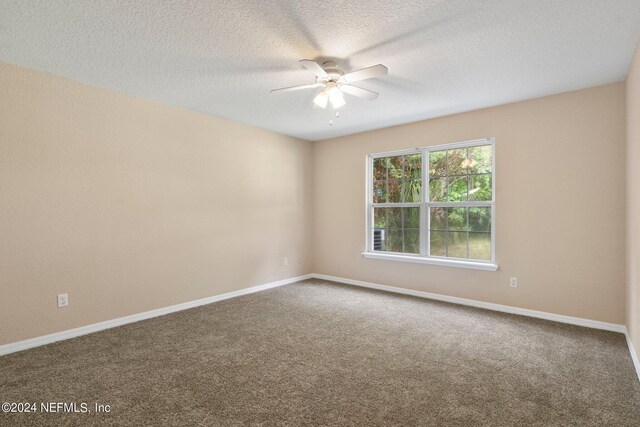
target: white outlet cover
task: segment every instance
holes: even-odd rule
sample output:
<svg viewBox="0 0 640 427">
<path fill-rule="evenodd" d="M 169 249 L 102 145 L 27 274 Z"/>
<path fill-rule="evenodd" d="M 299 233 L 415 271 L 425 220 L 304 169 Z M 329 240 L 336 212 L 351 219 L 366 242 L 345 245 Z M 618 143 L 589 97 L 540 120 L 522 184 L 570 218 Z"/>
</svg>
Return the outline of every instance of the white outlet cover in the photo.
<svg viewBox="0 0 640 427">
<path fill-rule="evenodd" d="M 63 294 L 59 294 L 57 295 L 58 307 L 64 307 L 68 306 L 69 302 L 68 295 L 67 293 Z"/>
</svg>

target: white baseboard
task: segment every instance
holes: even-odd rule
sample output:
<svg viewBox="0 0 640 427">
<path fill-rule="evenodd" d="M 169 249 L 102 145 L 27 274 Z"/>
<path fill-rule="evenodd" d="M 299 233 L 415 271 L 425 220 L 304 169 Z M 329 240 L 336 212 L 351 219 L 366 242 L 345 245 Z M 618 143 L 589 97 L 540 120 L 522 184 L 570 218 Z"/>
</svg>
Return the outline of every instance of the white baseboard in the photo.
<svg viewBox="0 0 640 427">
<path fill-rule="evenodd" d="M 438 294 L 402 288 L 322 274 L 312 273 L 226 293 L 119 318 L 93 324 L 0 346 L 0 356 L 55 342 L 72 338 L 131 323 L 224 300 L 281 286 L 313 278 L 419 297 L 513 314 L 520 315 L 615 332 L 624 333 L 636 372 L 640 381 L 640 362 L 634 348 L 625 326 L 621 325 L 527 309 Z"/>
<path fill-rule="evenodd" d="M 451 296 L 408 289 L 362 281 L 315 273 L 311 275 L 314 278 L 385 291 L 441 301 L 507 313 L 537 318 L 592 328 L 622 333 L 625 333 L 626 327 L 622 325 L 581 318 L 562 315 L 546 312 L 515 307 Z"/>
<path fill-rule="evenodd" d="M 630 337 L 625 327 L 625 335 L 627 343 L 628 346 L 630 351 L 632 360 L 639 380 L 640 380 L 640 361 L 634 347 Z"/>
<path fill-rule="evenodd" d="M 253 293 L 312 278 L 311 274 L 304 275 L 268 283 L 222 294 L 183 303 L 127 316 L 84 326 L 47 335 L 7 344 L 0 346 L 0 356 L 55 342 L 72 338 L 119 326 L 192 308 L 239 296 Z"/>
</svg>

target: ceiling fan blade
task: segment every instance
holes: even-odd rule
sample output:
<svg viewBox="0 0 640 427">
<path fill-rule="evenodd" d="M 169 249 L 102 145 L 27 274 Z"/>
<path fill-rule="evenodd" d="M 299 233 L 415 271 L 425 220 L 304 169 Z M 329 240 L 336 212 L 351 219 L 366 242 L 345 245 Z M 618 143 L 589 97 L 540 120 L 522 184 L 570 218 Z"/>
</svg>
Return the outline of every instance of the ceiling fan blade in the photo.
<svg viewBox="0 0 640 427">
<path fill-rule="evenodd" d="M 298 61 L 304 66 L 304 67 L 315 74 L 316 76 L 325 78 L 329 76 L 328 75 L 324 69 L 317 63 L 314 61 L 305 59 L 305 60 Z"/>
<path fill-rule="evenodd" d="M 347 84 L 343 84 L 338 87 L 342 92 L 358 97 L 370 100 L 376 99 L 379 95 L 378 93 L 358 87 Z"/>
<path fill-rule="evenodd" d="M 305 89 L 309 89 L 319 87 L 323 85 L 319 83 L 314 83 L 316 84 L 301 85 L 271 90 L 271 93 L 280 93 L 294 91 Z"/>
<path fill-rule="evenodd" d="M 377 77 L 388 74 L 388 70 L 387 67 L 381 64 L 376 65 L 359 70 L 346 74 L 341 79 L 349 83 L 367 79 Z"/>
</svg>

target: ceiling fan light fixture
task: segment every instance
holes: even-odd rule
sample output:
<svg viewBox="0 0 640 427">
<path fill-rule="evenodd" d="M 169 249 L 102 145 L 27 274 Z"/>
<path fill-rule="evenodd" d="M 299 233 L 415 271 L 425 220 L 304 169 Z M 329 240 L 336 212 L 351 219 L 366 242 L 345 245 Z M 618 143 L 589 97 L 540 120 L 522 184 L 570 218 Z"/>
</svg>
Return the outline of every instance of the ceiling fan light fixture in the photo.
<svg viewBox="0 0 640 427">
<path fill-rule="evenodd" d="M 343 94 L 339 89 L 339 88 L 335 86 L 329 89 L 329 99 L 334 109 L 337 109 L 345 105 L 345 102 Z"/>
<path fill-rule="evenodd" d="M 329 99 L 329 95 L 327 89 L 325 88 L 316 95 L 313 100 L 314 104 L 321 108 L 326 108 Z"/>
<path fill-rule="evenodd" d="M 321 87 L 321 91 L 314 96 L 313 103 L 324 110 L 330 101 L 333 109 L 338 109 L 345 105 L 343 92 L 351 95 L 357 97 L 370 100 L 376 99 L 379 94 L 375 92 L 352 85 L 353 82 L 379 77 L 388 74 L 388 69 L 384 65 L 380 64 L 354 71 L 346 74 L 338 68 L 335 62 L 331 61 L 325 61 L 322 66 L 314 60 L 300 60 L 300 64 L 308 70 L 314 73 L 316 77 L 316 82 L 311 84 L 292 86 L 272 90 L 271 93 L 281 93 Z"/>
</svg>

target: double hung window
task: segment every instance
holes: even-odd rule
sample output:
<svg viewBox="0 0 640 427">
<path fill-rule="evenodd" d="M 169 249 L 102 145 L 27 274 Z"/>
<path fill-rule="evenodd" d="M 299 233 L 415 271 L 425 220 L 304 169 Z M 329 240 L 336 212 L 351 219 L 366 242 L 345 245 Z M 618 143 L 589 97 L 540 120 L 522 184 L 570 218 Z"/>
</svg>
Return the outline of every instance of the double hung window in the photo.
<svg viewBox="0 0 640 427">
<path fill-rule="evenodd" d="M 491 138 L 481 140 L 379 154 L 369 156 L 368 208 L 367 217 L 367 249 L 365 256 L 393 259 L 394 254 L 398 260 L 462 266 L 495 269 L 495 251 L 494 142 Z"/>
</svg>

